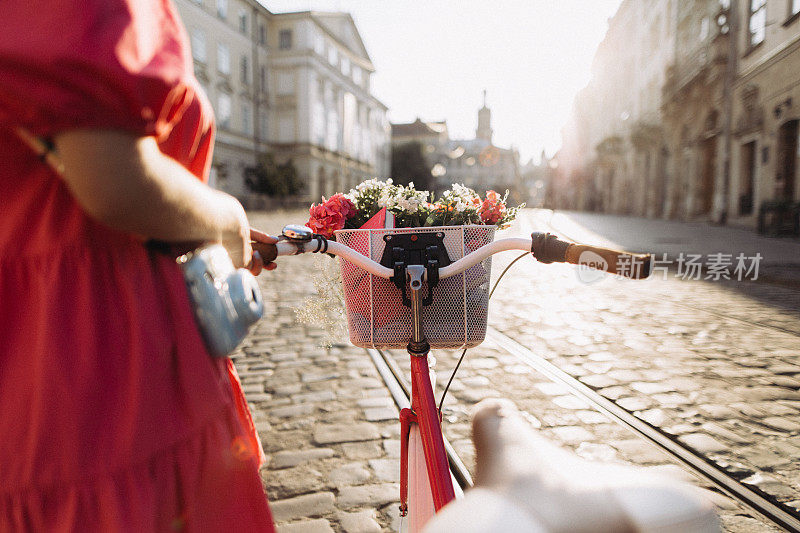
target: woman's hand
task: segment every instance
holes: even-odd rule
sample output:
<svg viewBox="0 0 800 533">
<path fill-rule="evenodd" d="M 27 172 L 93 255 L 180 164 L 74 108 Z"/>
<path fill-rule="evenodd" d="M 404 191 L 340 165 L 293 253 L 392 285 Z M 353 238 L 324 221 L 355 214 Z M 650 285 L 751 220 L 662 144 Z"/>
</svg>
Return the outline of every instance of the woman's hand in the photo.
<svg viewBox="0 0 800 533">
<path fill-rule="evenodd" d="M 255 275 L 260 274 L 263 269 L 270 270 L 274 270 L 277 265 L 272 261 L 277 255 L 277 250 L 275 246 L 277 242 L 277 238 L 271 236 L 254 228 L 250 228 L 250 233 L 251 245 L 253 249 L 252 260 L 248 268 Z"/>
<path fill-rule="evenodd" d="M 251 268 L 253 252 L 250 239 L 250 228 L 245 211 L 241 204 L 233 197 L 225 193 L 219 191 L 215 191 L 222 199 L 230 213 L 230 223 L 226 228 L 221 237 L 221 242 L 227 251 L 233 263 L 236 268 Z"/>
</svg>

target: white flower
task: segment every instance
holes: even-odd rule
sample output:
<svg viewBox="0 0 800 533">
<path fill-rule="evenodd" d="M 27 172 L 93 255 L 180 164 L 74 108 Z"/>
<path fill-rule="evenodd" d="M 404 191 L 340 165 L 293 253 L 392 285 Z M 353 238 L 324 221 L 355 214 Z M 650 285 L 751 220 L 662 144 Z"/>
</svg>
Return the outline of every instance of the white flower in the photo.
<svg viewBox="0 0 800 533">
<path fill-rule="evenodd" d="M 398 207 L 410 214 L 416 213 L 419 208 L 421 201 L 417 198 L 412 197 L 410 198 L 400 198 L 397 203 Z"/>
<path fill-rule="evenodd" d="M 374 189 L 383 189 L 387 187 L 392 185 L 392 178 L 388 179 L 385 181 L 381 181 L 375 178 L 371 178 L 373 179 L 366 180 L 356 186 L 355 190 L 358 192 L 363 192 L 367 190 Z"/>
<path fill-rule="evenodd" d="M 397 205 L 398 199 L 397 192 L 396 188 L 392 187 L 384 187 L 378 199 L 378 206 L 388 208 L 386 209 L 391 209 Z"/>
</svg>

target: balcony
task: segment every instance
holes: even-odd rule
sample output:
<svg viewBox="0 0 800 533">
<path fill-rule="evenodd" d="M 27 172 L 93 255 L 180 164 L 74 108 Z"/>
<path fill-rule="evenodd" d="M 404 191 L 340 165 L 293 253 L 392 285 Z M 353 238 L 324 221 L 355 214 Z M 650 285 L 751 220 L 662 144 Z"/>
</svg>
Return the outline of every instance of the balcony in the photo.
<svg viewBox="0 0 800 533">
<path fill-rule="evenodd" d="M 728 34 L 719 32 L 715 37 L 709 39 L 683 56 L 679 55 L 675 63 L 667 67 L 666 78 L 662 93 L 663 102 L 668 102 L 675 98 L 679 98 L 696 83 L 710 84 L 721 78 L 726 68 L 729 49 L 729 39 Z"/>
</svg>

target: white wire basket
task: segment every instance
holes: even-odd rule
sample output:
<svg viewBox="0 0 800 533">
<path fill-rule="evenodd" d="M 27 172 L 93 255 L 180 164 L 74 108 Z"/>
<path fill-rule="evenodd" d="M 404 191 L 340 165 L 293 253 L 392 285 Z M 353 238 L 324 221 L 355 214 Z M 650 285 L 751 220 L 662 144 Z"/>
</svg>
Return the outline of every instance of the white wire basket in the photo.
<svg viewBox="0 0 800 533">
<path fill-rule="evenodd" d="M 491 256 L 463 273 L 439 281 L 432 291 L 432 304 L 423 307 L 423 332 L 431 348 L 471 348 L 481 343 L 485 338 L 488 310 L 488 293 L 491 271 Z M 366 348 L 405 348 L 412 337 L 412 322 L 410 308 L 403 305 L 401 290 L 390 281 L 370 274 L 344 259 L 340 260 L 350 339 L 354 345 Z M 443 241 L 449 257 L 453 262 L 492 241 L 496 227 L 480 225 L 411 228 L 339 230 L 335 232 L 337 241 L 376 261 L 380 261 L 385 247 L 384 236 L 390 234 L 436 232 L 444 233 Z M 422 286 L 423 296 L 428 294 L 429 288 L 426 281 Z M 406 294 L 410 296 L 410 289 L 406 286 Z"/>
</svg>

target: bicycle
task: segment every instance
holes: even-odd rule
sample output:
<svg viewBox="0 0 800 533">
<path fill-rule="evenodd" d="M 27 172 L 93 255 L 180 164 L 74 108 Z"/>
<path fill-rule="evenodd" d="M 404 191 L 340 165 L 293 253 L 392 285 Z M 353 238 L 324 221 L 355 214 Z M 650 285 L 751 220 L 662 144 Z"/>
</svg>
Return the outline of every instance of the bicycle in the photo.
<svg viewBox="0 0 800 533">
<path fill-rule="evenodd" d="M 408 228 L 373 230 L 341 230 L 336 233 L 338 242 L 313 233 L 308 227 L 291 225 L 284 228 L 278 243 L 267 247 L 254 246 L 267 262 L 281 256 L 305 253 L 327 253 L 342 259 L 343 278 L 345 282 L 351 338 L 357 346 L 362 343 L 396 347 L 398 337 L 409 334 L 404 343 L 411 358 L 411 408 L 401 409 L 400 504 L 401 516 L 408 514 L 409 531 L 421 531 L 434 515 L 455 499 L 456 495 L 443 440 L 441 411 L 435 400 L 428 359 L 431 348 L 428 336 L 436 337 L 436 346 L 450 346 L 454 341 L 441 338 L 448 328 L 431 322 L 437 317 L 429 315 L 426 324 L 423 309 L 434 304 L 433 291 L 447 280 L 462 274 L 464 336 L 456 341 L 466 347 L 478 346 L 485 336 L 488 295 L 484 289 L 471 287 L 471 307 L 484 306 L 477 324 L 468 322 L 467 274 L 488 282 L 489 265 L 484 264 L 482 274 L 473 270 L 493 255 L 502 251 L 519 250 L 531 253 L 541 263 L 564 262 L 639 279 L 647 277 L 650 272 L 650 256 L 633 254 L 561 241 L 551 234 L 533 233 L 530 238 L 508 238 L 492 241 L 493 230 L 480 230 L 487 226 Z M 400 297 L 410 316 L 410 332 L 400 327 L 388 328 L 388 334 L 373 328 L 379 321 L 383 327 L 398 316 L 387 317 L 385 306 L 376 313 L 373 298 L 375 292 L 392 285 L 392 298 Z M 445 232 L 460 231 L 462 249 L 457 260 L 451 261 L 447 251 L 454 246 L 445 246 Z M 368 312 L 372 329 L 367 340 L 354 322 L 362 312 Z M 353 291 L 369 292 L 370 310 L 358 308 L 358 301 L 353 299 Z M 383 249 L 375 250 L 373 244 L 383 242 Z M 475 242 L 467 242 L 470 230 Z M 377 255 L 382 257 L 380 263 L 372 260 Z M 429 291 L 423 295 L 425 285 Z"/>
</svg>

